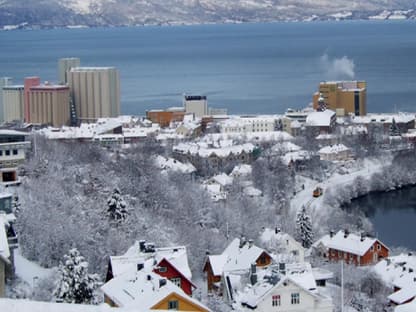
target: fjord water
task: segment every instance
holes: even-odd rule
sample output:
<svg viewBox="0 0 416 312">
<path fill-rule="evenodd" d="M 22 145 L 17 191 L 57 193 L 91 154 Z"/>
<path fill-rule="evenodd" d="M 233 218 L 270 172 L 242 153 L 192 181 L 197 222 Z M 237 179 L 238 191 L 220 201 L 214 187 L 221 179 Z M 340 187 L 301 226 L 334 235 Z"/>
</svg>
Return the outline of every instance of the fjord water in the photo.
<svg viewBox="0 0 416 312">
<path fill-rule="evenodd" d="M 355 21 L 345 22 L 246 24 L 113 28 L 30 30 L 0 32 L 0 76 L 13 76 L 16 83 L 21 83 L 24 76 L 40 75 L 42 80 L 57 81 L 57 59 L 63 57 L 80 57 L 82 66 L 115 66 L 120 70 L 122 114 L 142 114 L 148 109 L 181 105 L 181 94 L 186 93 L 200 93 L 208 96 L 209 104 L 216 107 L 227 107 L 231 113 L 282 113 L 287 107 L 300 108 L 311 102 L 311 94 L 317 89 L 318 81 L 332 79 L 360 79 L 368 81 L 368 110 L 373 112 L 416 111 L 416 21 Z"/>
<path fill-rule="evenodd" d="M 353 212 L 357 210 L 363 211 L 373 224 L 376 235 L 388 246 L 393 247 L 405 247 L 411 250 L 416 250 L 415 228 L 416 222 L 416 187 L 413 186 L 389 192 L 379 192 L 370 194 L 352 201 L 352 203 L 346 208 Z"/>
</svg>

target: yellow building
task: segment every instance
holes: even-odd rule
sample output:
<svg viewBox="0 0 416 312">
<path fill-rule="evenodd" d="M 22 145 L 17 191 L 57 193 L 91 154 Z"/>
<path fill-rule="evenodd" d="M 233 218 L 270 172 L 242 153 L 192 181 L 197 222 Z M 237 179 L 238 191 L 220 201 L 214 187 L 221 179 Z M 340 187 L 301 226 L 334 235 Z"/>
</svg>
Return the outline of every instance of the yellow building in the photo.
<svg viewBox="0 0 416 312">
<path fill-rule="evenodd" d="M 313 105 L 314 109 L 318 109 L 322 106 L 335 111 L 339 117 L 348 114 L 353 114 L 357 116 L 361 116 L 366 115 L 367 110 L 366 105 L 366 81 L 326 81 L 320 83 L 318 92 L 313 95 Z"/>
</svg>

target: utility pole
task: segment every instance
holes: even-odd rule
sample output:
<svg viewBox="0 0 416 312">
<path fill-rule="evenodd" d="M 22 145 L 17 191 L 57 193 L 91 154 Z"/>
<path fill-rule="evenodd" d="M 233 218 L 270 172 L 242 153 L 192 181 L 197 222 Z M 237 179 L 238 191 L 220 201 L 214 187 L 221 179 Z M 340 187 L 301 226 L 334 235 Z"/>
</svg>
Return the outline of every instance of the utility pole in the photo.
<svg viewBox="0 0 416 312">
<path fill-rule="evenodd" d="M 341 312 L 344 312 L 344 276 L 343 267 L 344 259 L 342 259 L 341 262 Z"/>
</svg>

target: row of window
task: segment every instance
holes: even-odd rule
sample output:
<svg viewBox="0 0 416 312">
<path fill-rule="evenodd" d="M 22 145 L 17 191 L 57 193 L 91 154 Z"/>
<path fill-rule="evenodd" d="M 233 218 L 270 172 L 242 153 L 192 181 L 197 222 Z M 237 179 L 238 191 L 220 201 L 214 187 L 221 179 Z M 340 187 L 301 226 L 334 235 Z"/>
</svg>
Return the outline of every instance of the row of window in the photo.
<svg viewBox="0 0 416 312">
<path fill-rule="evenodd" d="M 298 293 L 292 293 L 291 296 L 291 303 L 292 305 L 296 304 L 300 304 L 300 294 Z M 273 307 L 277 306 L 281 306 L 281 296 L 279 295 L 273 295 L 272 298 L 272 305 Z"/>
<path fill-rule="evenodd" d="M 10 156 L 11 154 L 14 155 L 18 155 L 18 150 L 16 149 L 12 149 L 14 150 L 0 150 L 0 156 L 6 155 L 4 156 Z"/>
</svg>

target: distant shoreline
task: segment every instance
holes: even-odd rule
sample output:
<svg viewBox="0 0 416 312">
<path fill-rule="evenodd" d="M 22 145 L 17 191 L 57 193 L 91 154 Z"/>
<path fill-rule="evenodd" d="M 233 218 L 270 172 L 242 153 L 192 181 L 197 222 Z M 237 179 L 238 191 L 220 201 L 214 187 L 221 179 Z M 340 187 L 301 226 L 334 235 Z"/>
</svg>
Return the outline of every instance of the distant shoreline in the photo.
<svg viewBox="0 0 416 312">
<path fill-rule="evenodd" d="M 15 25 L 6 25 L 0 26 L 0 32 L 4 32 L 24 30 L 24 31 L 47 30 L 62 30 L 66 29 L 70 30 L 79 29 L 93 29 L 116 28 L 129 28 L 152 27 L 175 27 L 198 26 L 206 26 L 233 25 L 256 24 L 277 24 L 298 23 L 302 24 L 315 23 L 354 23 L 358 22 L 381 23 L 399 23 L 416 22 L 416 18 L 393 19 L 375 19 L 367 18 L 345 19 L 324 19 L 302 20 L 275 20 L 253 21 L 233 21 L 211 22 L 198 22 L 194 23 L 188 22 L 167 22 L 153 23 L 117 25 L 108 24 L 102 25 L 86 25 L 82 24 L 76 25 L 63 25 L 59 26 L 43 25 L 31 25 L 27 23 L 23 23 Z"/>
</svg>

